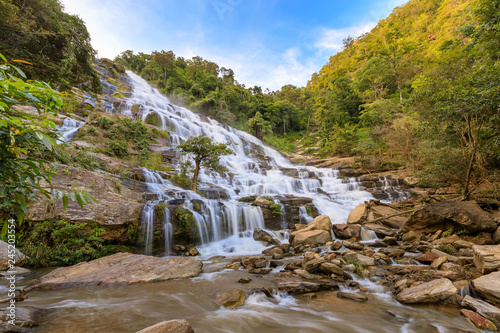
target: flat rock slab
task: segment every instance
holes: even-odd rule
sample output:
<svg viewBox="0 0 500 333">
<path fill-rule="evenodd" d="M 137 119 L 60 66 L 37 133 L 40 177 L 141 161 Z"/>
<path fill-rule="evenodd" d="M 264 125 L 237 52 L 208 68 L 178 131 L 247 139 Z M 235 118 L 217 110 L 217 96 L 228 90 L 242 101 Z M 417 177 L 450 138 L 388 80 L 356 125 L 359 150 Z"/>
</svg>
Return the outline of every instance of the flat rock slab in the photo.
<svg viewBox="0 0 500 333">
<path fill-rule="evenodd" d="M 498 327 L 500 327 L 500 309 L 486 302 L 472 297 L 468 295 L 466 295 L 461 304 L 463 308 L 464 307 L 473 310 L 482 316 L 491 321 Z"/>
<path fill-rule="evenodd" d="M 337 298 L 341 298 L 348 299 L 358 302 L 365 302 L 369 299 L 366 296 L 355 293 L 341 292 L 339 292 L 341 291 L 337 292 Z"/>
<path fill-rule="evenodd" d="M 340 288 L 336 283 L 319 281 L 317 282 L 283 282 L 277 283 L 277 286 L 280 291 L 286 292 L 290 294 L 297 294 L 314 292 L 324 290 L 337 290 Z"/>
<path fill-rule="evenodd" d="M 137 332 L 138 333 L 195 333 L 188 321 L 181 319 L 183 320 L 176 320 L 164 321 L 157 324 L 149 327 Z"/>
<path fill-rule="evenodd" d="M 494 272 L 487 275 L 482 276 L 472 281 L 473 286 L 476 292 L 488 300 L 495 302 L 496 304 L 500 304 L 500 272 Z"/>
<path fill-rule="evenodd" d="M 476 267 L 481 273 L 486 274 L 500 269 L 500 245 L 476 245 L 472 247 L 473 251 L 474 259 L 474 263 Z"/>
<path fill-rule="evenodd" d="M 449 279 L 443 278 L 424 283 L 418 286 L 409 288 L 404 290 L 397 296 L 397 300 L 402 303 L 408 304 L 413 303 L 425 303 L 436 302 L 444 300 L 456 294 L 457 290 L 456 288 Z"/>
<path fill-rule="evenodd" d="M 198 260 L 194 258 L 176 257 L 166 257 L 162 258 L 128 253 L 118 253 L 113 255 L 105 257 L 88 262 L 83 262 L 73 266 L 58 268 L 42 277 L 29 287 L 34 288 L 57 289 L 61 288 L 105 285 L 122 285 L 151 282 L 159 282 L 173 279 L 194 277 L 200 274 L 203 264 Z"/>
</svg>

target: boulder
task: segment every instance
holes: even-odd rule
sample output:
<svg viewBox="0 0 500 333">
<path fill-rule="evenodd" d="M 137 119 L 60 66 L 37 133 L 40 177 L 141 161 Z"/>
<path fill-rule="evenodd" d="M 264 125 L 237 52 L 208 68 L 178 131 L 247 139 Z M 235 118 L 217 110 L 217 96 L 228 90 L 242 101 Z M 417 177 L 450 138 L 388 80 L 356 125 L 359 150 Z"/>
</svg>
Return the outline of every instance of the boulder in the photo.
<svg viewBox="0 0 500 333">
<path fill-rule="evenodd" d="M 374 258 L 368 257 L 356 252 L 350 252 L 352 253 L 347 253 L 344 255 L 344 259 L 347 260 L 354 260 L 360 263 L 361 265 L 366 266 L 373 266 L 375 265 L 375 261 Z"/>
<path fill-rule="evenodd" d="M 418 261 L 422 263 L 426 263 L 429 264 L 433 262 L 440 257 L 438 254 L 430 252 L 426 252 L 426 253 L 420 255 L 415 258 Z"/>
<path fill-rule="evenodd" d="M 218 305 L 221 306 L 232 309 L 237 308 L 243 305 L 246 299 L 246 293 L 239 289 L 234 289 L 229 291 L 224 292 L 220 292 L 215 295 L 215 300 Z"/>
<path fill-rule="evenodd" d="M 316 270 L 321 264 L 325 262 L 325 260 L 323 257 L 319 257 L 311 260 L 305 261 L 303 262 L 302 266 L 304 270 L 309 271 Z"/>
<path fill-rule="evenodd" d="M 474 233 L 484 231 L 492 232 L 498 227 L 489 214 L 481 209 L 477 203 L 472 201 L 466 202 L 443 201 L 424 205 L 411 215 L 403 230 L 406 231 L 414 230 L 420 233 L 431 233 L 441 230 L 446 230 L 452 227 L 458 229 L 463 230 L 467 233 Z"/>
<path fill-rule="evenodd" d="M 483 275 L 497 270 L 500 268 L 500 245 L 476 245 L 472 246 L 474 258 L 474 263 L 478 271 L 480 271 Z"/>
<path fill-rule="evenodd" d="M 255 228 L 254 231 L 253 236 L 254 240 L 259 241 L 263 241 L 273 245 L 279 245 L 282 243 L 270 233 L 267 231 L 260 228 Z"/>
<path fill-rule="evenodd" d="M 337 298 L 349 299 L 358 302 L 365 302 L 369 299 L 366 296 L 355 293 L 351 293 L 338 291 L 337 294 Z"/>
<path fill-rule="evenodd" d="M 164 321 L 139 331 L 136 333 L 195 333 L 188 321 L 181 319 L 175 319 L 177 320 Z"/>
<path fill-rule="evenodd" d="M 456 288 L 449 279 L 443 278 L 424 283 L 420 285 L 403 290 L 400 294 L 397 295 L 397 300 L 401 303 L 409 304 L 414 303 L 426 303 L 442 301 L 450 297 L 454 296 L 457 292 Z"/>
<path fill-rule="evenodd" d="M 498 227 L 495 232 L 494 232 L 492 236 L 492 241 L 493 239 L 494 244 L 500 244 L 500 227 Z"/>
<path fill-rule="evenodd" d="M 308 280 L 318 280 L 322 278 L 322 276 L 320 275 L 312 274 L 305 270 L 301 269 L 298 269 L 293 272 L 302 278 Z"/>
<path fill-rule="evenodd" d="M 21 327 L 33 327 L 40 326 L 45 318 L 46 318 L 47 312 L 46 310 L 30 306 L 23 306 L 23 307 L 16 305 L 15 312 L 15 325 L 8 324 L 8 321 L 12 319 L 7 315 L 9 314 L 8 309 L 4 309 L 0 310 L 0 332 L 17 332 L 22 330 Z"/>
<path fill-rule="evenodd" d="M 332 227 L 334 233 L 336 237 L 341 239 L 360 238 L 361 228 L 361 226 L 356 224 L 334 224 Z"/>
<path fill-rule="evenodd" d="M 15 263 L 13 263 L 17 266 L 20 266 L 26 262 L 27 262 L 29 258 L 18 250 L 19 249 L 14 248 L 15 252 L 13 258 L 9 257 L 9 244 L 3 241 L 0 241 L 0 271 L 3 271 L 9 269 L 11 265 L 9 264 L 9 260 L 14 259 Z"/>
<path fill-rule="evenodd" d="M 373 221 L 375 219 L 393 215 L 401 212 L 394 209 L 388 206 L 382 205 L 372 205 L 368 214 L 367 218 L 367 222 Z M 390 228 L 397 229 L 401 228 L 407 221 L 409 217 L 401 216 L 396 216 L 387 218 L 380 220 L 380 223 Z"/>
<path fill-rule="evenodd" d="M 342 243 L 346 248 L 356 250 L 362 250 L 364 247 L 364 245 L 358 242 L 349 240 L 344 240 Z"/>
<path fill-rule="evenodd" d="M 318 215 L 308 226 L 308 227 L 300 231 L 309 230 L 323 230 L 329 232 L 332 228 L 332 224 L 329 217 L 326 215 Z"/>
<path fill-rule="evenodd" d="M 335 283 L 328 281 L 323 281 L 319 282 L 279 282 L 276 284 L 278 289 L 283 292 L 286 292 L 290 294 L 297 294 L 314 292 L 324 290 L 338 290 L 339 286 Z"/>
<path fill-rule="evenodd" d="M 366 206 L 364 203 L 355 207 L 350 213 L 347 219 L 347 223 L 350 224 L 356 224 L 363 223 L 366 219 Z"/>
<path fill-rule="evenodd" d="M 252 204 L 255 205 L 260 206 L 266 208 L 268 208 L 273 202 L 259 196 L 254 200 Z"/>
<path fill-rule="evenodd" d="M 332 263 L 323 263 L 319 266 L 319 270 L 325 273 L 330 275 L 333 274 L 343 277 L 350 280 L 352 279 L 352 276 L 345 272 L 338 266 Z"/>
<path fill-rule="evenodd" d="M 484 298 L 500 305 L 500 272 L 494 272 L 487 275 L 484 275 L 472 281 L 472 284 L 476 292 Z"/>
<path fill-rule="evenodd" d="M 331 240 L 331 236 L 329 232 L 322 230 L 308 230 L 304 229 L 291 234 L 294 236 L 292 242 L 292 246 L 305 245 L 310 245 L 315 246 L 324 244 Z"/>
<path fill-rule="evenodd" d="M 194 277 L 200 274 L 203 264 L 198 260 L 194 258 L 174 257 L 162 257 L 164 258 L 126 253 L 119 253 L 87 262 L 82 262 L 76 265 L 58 268 L 36 280 L 30 287 L 35 288 L 58 289 L 71 287 L 119 285 L 152 282 L 159 282 L 174 279 Z"/>
<path fill-rule="evenodd" d="M 377 236 L 382 238 L 388 236 L 395 236 L 396 232 L 387 227 L 373 223 L 364 223 L 363 227 L 368 230 L 374 231 Z"/>
<path fill-rule="evenodd" d="M 480 329 L 494 331 L 498 330 L 497 329 L 497 328 L 491 321 L 476 313 L 472 311 L 465 309 L 461 309 L 460 313 L 464 316 L 465 316 L 467 321 L 468 321 L 475 326 Z"/>
<path fill-rule="evenodd" d="M 497 327 L 500 327 L 500 309 L 486 302 L 472 297 L 467 294 L 462 301 L 461 306 L 475 311 L 476 312 L 487 319 L 491 320 Z"/>
</svg>

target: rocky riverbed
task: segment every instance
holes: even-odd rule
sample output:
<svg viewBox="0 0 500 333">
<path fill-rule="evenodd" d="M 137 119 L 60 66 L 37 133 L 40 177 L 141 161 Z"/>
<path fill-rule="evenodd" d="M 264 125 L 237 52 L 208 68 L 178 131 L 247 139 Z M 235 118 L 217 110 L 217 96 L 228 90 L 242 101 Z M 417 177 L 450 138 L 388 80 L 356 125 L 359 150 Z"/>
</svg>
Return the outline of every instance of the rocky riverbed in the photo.
<svg viewBox="0 0 500 333">
<path fill-rule="evenodd" d="M 16 326 L 8 326 L 4 319 L 4 331 L 22 331 L 29 327 L 31 332 L 138 332 L 214 332 L 281 332 L 285 329 L 291 332 L 384 332 L 388 330 L 410 332 L 463 332 L 496 331 L 500 326 L 500 248 L 498 236 L 498 211 L 487 212 L 474 202 L 435 202 L 412 207 L 407 204 L 387 205 L 373 200 L 355 208 L 344 225 L 333 225 L 327 216 L 320 215 L 307 225 L 297 224 L 294 229 L 280 232 L 258 229 L 254 230 L 255 241 L 264 251 L 250 255 L 207 255 L 201 248 L 201 255 L 195 258 L 175 257 L 160 258 L 129 254 L 118 254 L 50 272 L 33 272 L 18 280 L 18 285 L 29 291 L 27 300 L 17 303 L 20 316 Z M 291 231 L 289 240 L 281 236 Z"/>
</svg>

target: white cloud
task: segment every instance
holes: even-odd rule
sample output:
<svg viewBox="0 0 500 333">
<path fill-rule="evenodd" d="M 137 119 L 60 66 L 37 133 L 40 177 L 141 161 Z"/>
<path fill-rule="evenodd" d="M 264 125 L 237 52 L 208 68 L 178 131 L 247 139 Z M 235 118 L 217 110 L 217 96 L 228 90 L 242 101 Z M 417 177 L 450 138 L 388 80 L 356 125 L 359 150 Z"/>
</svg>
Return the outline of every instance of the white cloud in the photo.
<svg viewBox="0 0 500 333">
<path fill-rule="evenodd" d="M 342 41 L 349 36 L 355 38 L 367 32 L 368 32 L 376 26 L 376 22 L 368 22 L 355 26 L 338 29 L 327 29 L 323 28 L 320 32 L 320 36 L 315 43 L 315 47 L 322 51 L 338 51 L 342 50 L 343 46 Z"/>
</svg>

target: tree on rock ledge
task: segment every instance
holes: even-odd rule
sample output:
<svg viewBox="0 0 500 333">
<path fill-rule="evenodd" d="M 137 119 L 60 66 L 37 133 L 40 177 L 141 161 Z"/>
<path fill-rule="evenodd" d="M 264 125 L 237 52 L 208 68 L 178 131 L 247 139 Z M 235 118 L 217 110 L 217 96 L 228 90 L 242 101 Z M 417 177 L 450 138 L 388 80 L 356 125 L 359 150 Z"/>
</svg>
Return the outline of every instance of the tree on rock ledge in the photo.
<svg viewBox="0 0 500 333">
<path fill-rule="evenodd" d="M 209 171 L 223 172 L 227 170 L 225 167 L 219 164 L 220 158 L 222 156 L 235 154 L 229 147 L 229 144 L 225 143 L 214 143 L 211 138 L 204 136 L 198 136 L 196 137 L 191 137 L 187 140 L 179 145 L 177 147 L 181 150 L 181 154 L 193 158 L 195 163 L 192 180 L 192 190 L 196 192 L 197 188 L 197 182 L 200 169 L 202 166 Z M 187 169 L 192 169 L 192 165 L 189 159 L 186 163 L 188 167 Z"/>
</svg>

